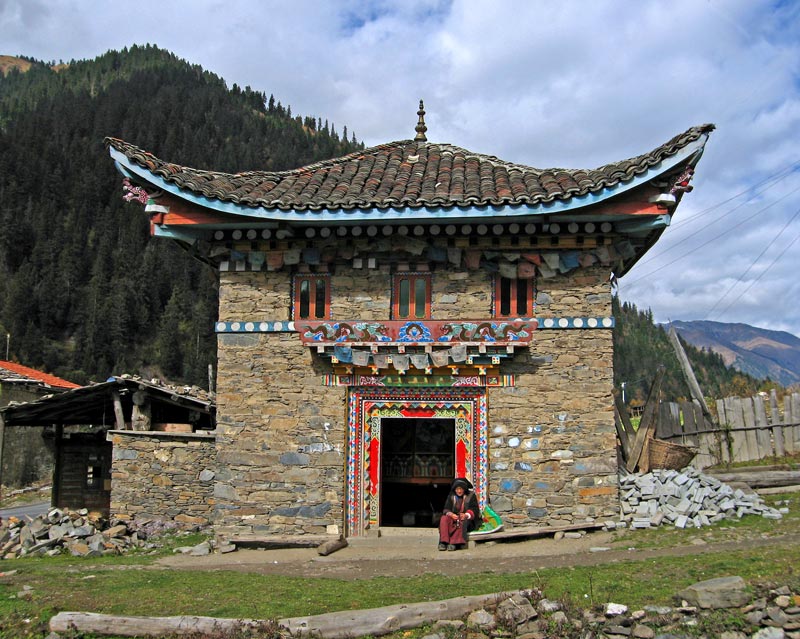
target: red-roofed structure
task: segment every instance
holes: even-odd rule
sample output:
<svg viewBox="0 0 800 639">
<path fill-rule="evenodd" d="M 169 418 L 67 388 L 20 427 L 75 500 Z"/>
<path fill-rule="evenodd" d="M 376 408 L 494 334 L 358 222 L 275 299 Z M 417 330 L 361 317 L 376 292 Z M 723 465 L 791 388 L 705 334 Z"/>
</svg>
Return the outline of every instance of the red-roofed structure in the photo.
<svg viewBox="0 0 800 639">
<path fill-rule="evenodd" d="M 48 386 L 56 388 L 67 389 L 79 388 L 80 385 L 41 371 L 8 361 L 0 360 L 0 382 L 13 382 L 17 380 L 27 382 L 39 382 Z"/>
</svg>

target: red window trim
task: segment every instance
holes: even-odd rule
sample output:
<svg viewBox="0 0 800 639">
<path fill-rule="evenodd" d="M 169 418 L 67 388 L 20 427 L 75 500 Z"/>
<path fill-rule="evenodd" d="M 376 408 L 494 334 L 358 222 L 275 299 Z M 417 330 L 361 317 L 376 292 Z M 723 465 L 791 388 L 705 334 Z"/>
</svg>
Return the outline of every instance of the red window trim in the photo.
<svg viewBox="0 0 800 639">
<path fill-rule="evenodd" d="M 511 278 L 504 278 L 498 274 L 495 278 L 494 287 L 494 303 L 493 316 L 505 318 L 520 317 L 529 317 L 534 315 L 535 287 L 535 279 Z M 521 284 L 527 288 L 524 292 L 526 308 L 520 310 L 520 303 L 519 288 Z M 503 312 L 506 302 L 508 307 L 508 312 Z M 504 279 L 508 282 L 507 289 L 503 283 Z M 508 300 L 503 299 L 507 294 Z"/>
<path fill-rule="evenodd" d="M 397 320 L 413 320 L 430 319 L 431 314 L 432 281 L 430 272 L 404 272 L 394 274 L 392 292 L 392 319 Z M 421 316 L 419 313 L 416 302 L 418 298 L 417 292 L 424 296 L 424 308 Z M 424 292 L 417 290 L 418 282 L 424 282 Z M 407 289 L 403 285 L 403 281 L 408 281 Z M 401 312 L 406 304 L 408 312 Z M 407 295 L 408 299 L 404 299 Z"/>
<path fill-rule="evenodd" d="M 330 319 L 331 283 L 330 273 L 301 273 L 295 275 L 293 281 L 293 311 L 292 315 L 294 320 L 313 320 Z M 311 282 L 305 294 L 303 285 L 304 280 Z M 324 282 L 324 290 L 320 292 L 318 288 L 320 282 Z M 321 297 L 322 301 L 322 313 L 318 308 Z M 308 309 L 305 315 L 301 314 L 304 308 Z"/>
</svg>

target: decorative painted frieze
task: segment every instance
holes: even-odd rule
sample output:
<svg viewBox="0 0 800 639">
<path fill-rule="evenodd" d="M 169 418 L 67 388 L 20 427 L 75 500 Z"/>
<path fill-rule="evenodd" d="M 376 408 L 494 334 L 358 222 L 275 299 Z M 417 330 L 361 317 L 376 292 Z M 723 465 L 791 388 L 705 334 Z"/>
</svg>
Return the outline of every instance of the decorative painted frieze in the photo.
<svg viewBox="0 0 800 639">
<path fill-rule="evenodd" d="M 435 342 L 442 343 L 475 343 L 482 342 L 500 345 L 513 344 L 524 345 L 530 341 L 531 333 L 536 327 L 536 321 L 445 321 L 420 320 L 412 321 L 358 322 L 331 321 L 317 322 L 297 322 L 296 327 L 304 344 L 367 343 L 387 343 L 422 344 Z"/>
<path fill-rule="evenodd" d="M 510 322 L 494 322 L 496 323 L 515 324 L 521 322 L 526 323 L 540 330 L 545 329 L 609 329 L 615 327 L 615 318 L 611 316 L 584 317 L 543 317 L 517 318 Z M 298 325 L 293 321 L 220 321 L 215 324 L 216 333 L 260 333 L 309 331 L 313 326 L 319 326 L 305 322 Z M 364 329 L 366 334 L 374 335 L 375 339 L 363 341 L 391 343 L 391 339 L 378 339 L 385 336 L 374 327 L 383 326 L 389 322 L 350 322 L 349 324 L 371 325 Z M 447 324 L 454 328 L 460 323 L 443 321 L 438 324 Z M 520 344 L 527 343 L 524 339 L 517 340 L 509 339 L 508 341 Z M 321 341 L 309 337 L 302 341 L 316 343 Z M 332 326 L 336 324 L 343 325 L 347 322 L 325 322 Z M 334 343 L 340 341 L 357 341 L 333 339 L 327 341 Z M 487 339 L 477 339 L 473 341 L 491 342 Z M 436 340 L 440 341 L 464 341 L 468 340 Z M 336 331 L 331 328 L 331 334 L 335 335 Z M 329 335 L 323 328 L 323 335 Z M 502 344 L 504 340 L 495 340 Z M 423 343 L 427 340 L 416 340 Z M 406 335 L 411 335 L 407 330 Z M 403 324 L 407 322 L 397 322 Z"/>
</svg>

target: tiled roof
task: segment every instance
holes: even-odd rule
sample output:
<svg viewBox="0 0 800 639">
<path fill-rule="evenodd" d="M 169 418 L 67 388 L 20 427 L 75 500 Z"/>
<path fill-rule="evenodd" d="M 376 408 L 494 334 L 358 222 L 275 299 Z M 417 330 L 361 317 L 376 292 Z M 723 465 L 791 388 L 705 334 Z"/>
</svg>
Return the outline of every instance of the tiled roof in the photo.
<svg viewBox="0 0 800 639">
<path fill-rule="evenodd" d="M 70 389 L 80 387 L 81 386 L 58 377 L 24 366 L 12 362 L 0 360 L 0 381 L 4 381 L 10 379 L 16 381 L 23 381 L 40 382 L 52 387 Z"/>
<path fill-rule="evenodd" d="M 495 157 L 474 153 L 454 145 L 406 140 L 381 145 L 338 158 L 283 172 L 254 171 L 232 174 L 195 169 L 166 162 L 123 140 L 106 137 L 106 144 L 121 153 L 132 163 L 193 194 L 215 200 L 264 209 L 300 210 L 499 205 L 535 205 L 597 192 L 627 181 L 651 168 L 714 129 L 714 125 L 707 124 L 691 128 L 650 152 L 630 159 L 608 164 L 592 170 L 576 169 L 538 169 L 503 161 Z"/>
</svg>

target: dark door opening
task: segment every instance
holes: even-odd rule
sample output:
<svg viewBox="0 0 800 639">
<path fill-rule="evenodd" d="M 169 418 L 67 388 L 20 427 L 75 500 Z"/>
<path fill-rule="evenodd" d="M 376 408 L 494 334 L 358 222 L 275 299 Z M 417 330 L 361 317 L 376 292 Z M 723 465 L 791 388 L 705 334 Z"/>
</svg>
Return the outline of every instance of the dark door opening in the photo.
<svg viewBox="0 0 800 639">
<path fill-rule="evenodd" d="M 381 459 L 380 526 L 432 527 L 437 524 L 437 519 L 449 491 L 450 485 L 454 477 L 455 459 L 455 420 L 448 418 L 381 418 Z"/>
</svg>

